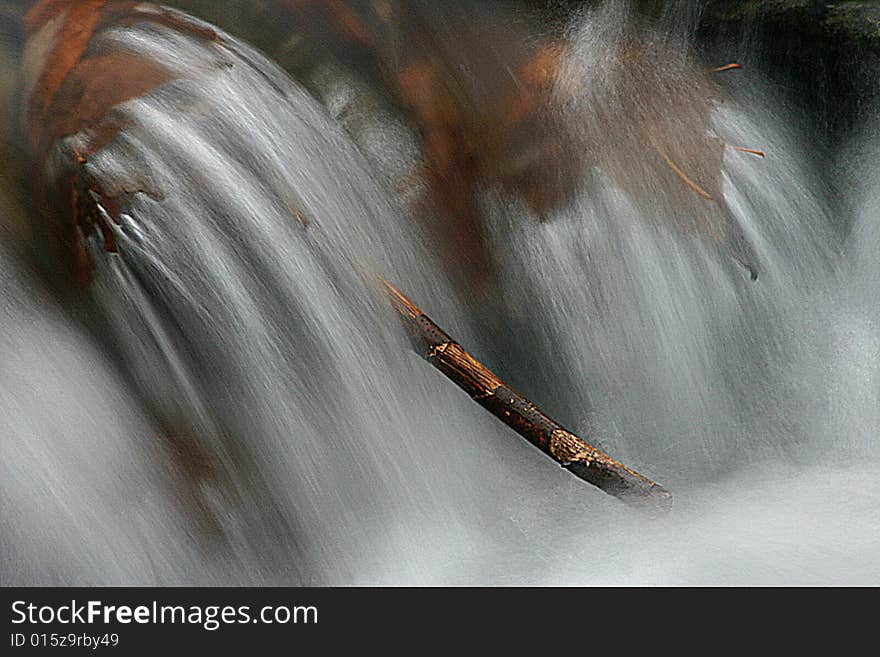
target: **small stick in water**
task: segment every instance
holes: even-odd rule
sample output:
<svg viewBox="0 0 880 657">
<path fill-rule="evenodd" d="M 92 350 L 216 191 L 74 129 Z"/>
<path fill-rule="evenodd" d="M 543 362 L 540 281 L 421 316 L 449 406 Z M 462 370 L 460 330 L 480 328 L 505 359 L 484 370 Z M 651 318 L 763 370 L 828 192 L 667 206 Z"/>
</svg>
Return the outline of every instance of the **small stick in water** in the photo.
<svg viewBox="0 0 880 657">
<path fill-rule="evenodd" d="M 763 151 L 759 150 L 742 147 L 736 146 L 729 146 L 734 150 L 741 152 L 752 154 L 762 158 L 766 157 Z"/>
<path fill-rule="evenodd" d="M 655 148 L 673 172 L 689 187 L 699 195 L 709 201 L 717 202 L 715 198 L 684 173 L 673 161 L 666 153 L 664 150 L 655 144 Z"/>
<path fill-rule="evenodd" d="M 741 64 L 734 62 L 732 62 L 725 65 L 718 67 L 710 68 L 709 71 L 711 73 L 718 73 L 742 68 Z"/>
<path fill-rule="evenodd" d="M 672 507 L 672 495 L 665 488 L 618 462 L 565 429 L 521 395 L 507 386 L 493 373 L 474 358 L 389 282 L 382 279 L 392 305 L 400 317 L 418 353 L 466 392 L 478 403 L 573 474 L 631 505 L 657 512 L 666 512 Z"/>
</svg>

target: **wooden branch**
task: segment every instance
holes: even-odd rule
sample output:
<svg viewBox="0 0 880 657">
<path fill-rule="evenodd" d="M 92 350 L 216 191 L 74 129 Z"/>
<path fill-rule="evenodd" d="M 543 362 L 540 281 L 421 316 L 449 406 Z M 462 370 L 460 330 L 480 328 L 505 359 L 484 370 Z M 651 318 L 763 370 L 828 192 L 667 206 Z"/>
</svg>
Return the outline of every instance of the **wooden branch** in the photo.
<svg viewBox="0 0 880 657">
<path fill-rule="evenodd" d="M 521 395 L 507 386 L 496 375 L 475 359 L 388 281 L 383 280 L 392 305 L 400 317 L 411 338 L 414 347 L 419 354 L 471 396 L 478 403 L 576 476 L 629 504 L 653 511 L 667 512 L 672 506 L 672 494 L 659 485 L 618 462 L 565 429 Z"/>
</svg>

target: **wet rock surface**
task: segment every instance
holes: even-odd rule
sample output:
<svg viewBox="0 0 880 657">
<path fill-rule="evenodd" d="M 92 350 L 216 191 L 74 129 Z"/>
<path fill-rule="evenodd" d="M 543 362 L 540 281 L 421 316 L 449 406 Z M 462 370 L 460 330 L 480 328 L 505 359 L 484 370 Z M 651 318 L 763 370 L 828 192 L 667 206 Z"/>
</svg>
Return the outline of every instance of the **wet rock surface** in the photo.
<svg viewBox="0 0 880 657">
<path fill-rule="evenodd" d="M 880 2 L 871 1 L 833 3 L 810 0 L 732 2 L 728 0 L 708 0 L 700 17 L 698 33 L 702 44 L 722 44 L 763 68 L 776 82 L 787 87 L 791 97 L 800 99 L 802 106 L 812 114 L 821 134 L 830 144 L 838 141 L 843 133 L 861 120 L 877 94 L 880 66 Z"/>
</svg>

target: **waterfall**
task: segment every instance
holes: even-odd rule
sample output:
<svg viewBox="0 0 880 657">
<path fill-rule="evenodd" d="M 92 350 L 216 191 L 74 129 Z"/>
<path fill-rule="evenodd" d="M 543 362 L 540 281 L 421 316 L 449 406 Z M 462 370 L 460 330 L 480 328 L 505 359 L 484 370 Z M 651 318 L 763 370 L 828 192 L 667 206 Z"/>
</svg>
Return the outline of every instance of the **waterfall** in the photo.
<svg viewBox="0 0 880 657">
<path fill-rule="evenodd" d="M 869 120 L 843 156 L 838 179 L 831 180 L 802 119 L 757 69 L 717 82 L 675 29 L 650 32 L 617 3 L 577 15 L 566 36 L 570 45 L 555 85 L 558 114 L 585 160 L 574 195 L 538 222 L 524 202 L 495 189 L 482 190 L 478 201 L 496 277 L 483 297 L 449 279 L 437 244 L 394 185 L 414 162 L 414 133 L 386 111 L 352 125 L 344 106 L 363 92 L 356 82 L 336 75 L 321 102 L 259 51 L 220 30 L 211 39 L 179 25 L 148 21 L 103 28 L 91 39 L 90 53 L 132 53 L 174 72 L 170 80 L 109 110 L 114 136 L 94 149 L 95 130 L 79 130 L 56 141 L 46 161 L 47 185 L 61 186 L 75 153 L 90 151 L 84 172 L 98 187 L 93 209 L 105 227 L 84 237 L 91 281 L 73 313 L 47 291 L 25 260 L 6 248 L 0 264 L 4 284 L 0 402 L 3 582 L 27 584 L 363 584 L 862 583 L 880 574 L 878 438 L 880 434 L 880 227 L 879 122 Z M 376 282 L 390 279 L 461 343 L 567 427 L 675 491 L 675 507 L 668 517 L 648 520 L 565 472 L 491 417 L 414 354 Z M 660 159 L 678 138 L 692 141 L 691 154 L 724 147 L 716 172 L 708 162 L 691 177 L 716 178 L 720 197 L 705 205 Z M 701 89 L 717 84 L 724 99 L 703 113 Z M 670 92 L 694 88 L 693 104 L 679 107 Z M 4 195 L 3 218 L 23 213 Z M 764 159 L 730 149 L 730 145 L 761 149 Z M 643 55 L 651 64 L 637 71 L 626 62 Z M 753 282 L 743 264 L 751 258 L 760 275 Z M 831 185 L 848 190 L 846 203 L 837 201 Z"/>
</svg>

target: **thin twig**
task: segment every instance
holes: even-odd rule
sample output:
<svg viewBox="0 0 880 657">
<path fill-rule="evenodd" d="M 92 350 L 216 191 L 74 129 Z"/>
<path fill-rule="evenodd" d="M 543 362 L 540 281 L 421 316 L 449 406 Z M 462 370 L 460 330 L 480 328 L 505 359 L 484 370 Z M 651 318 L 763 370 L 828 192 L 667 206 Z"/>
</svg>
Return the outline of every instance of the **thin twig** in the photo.
<svg viewBox="0 0 880 657">
<path fill-rule="evenodd" d="M 741 69 L 742 65 L 736 62 L 732 62 L 725 65 L 717 67 L 711 68 L 709 70 L 710 73 L 718 73 L 736 69 Z"/>
<path fill-rule="evenodd" d="M 655 144 L 654 147 L 674 173 L 688 186 L 699 195 L 705 199 L 711 201 L 716 202 L 715 198 L 684 173 L 673 161 L 666 153 L 663 149 Z"/>
<path fill-rule="evenodd" d="M 752 154 L 757 156 L 763 158 L 765 157 L 765 153 L 760 150 L 743 147 L 735 146 L 729 146 L 734 150 L 741 152 Z"/>
<path fill-rule="evenodd" d="M 576 476 L 629 504 L 656 511 L 668 511 L 672 504 L 672 494 L 658 484 L 618 462 L 565 429 L 521 395 L 510 388 L 491 371 L 474 358 L 389 282 L 382 279 L 392 305 L 400 317 L 418 353 L 466 392 L 478 403 Z"/>
</svg>

